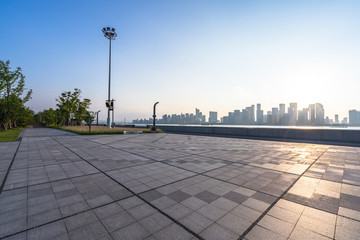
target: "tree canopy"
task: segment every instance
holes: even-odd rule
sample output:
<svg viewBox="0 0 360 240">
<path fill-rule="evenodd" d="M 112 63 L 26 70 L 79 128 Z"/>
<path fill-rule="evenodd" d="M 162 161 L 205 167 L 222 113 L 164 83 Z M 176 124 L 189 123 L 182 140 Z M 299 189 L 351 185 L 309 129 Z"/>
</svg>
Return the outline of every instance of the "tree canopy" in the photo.
<svg viewBox="0 0 360 240">
<path fill-rule="evenodd" d="M 0 60 L 0 123 L 2 128 L 6 129 L 19 126 L 25 126 L 33 123 L 33 112 L 27 107 L 23 105 L 31 99 L 32 91 L 30 88 L 24 95 L 25 89 L 25 77 L 22 73 L 21 67 L 17 67 L 15 70 L 11 70 L 9 60 L 5 61 Z"/>
<path fill-rule="evenodd" d="M 35 122 L 40 123 L 47 125 L 66 125 L 64 126 L 73 125 L 82 125 L 83 120 L 88 122 L 88 109 L 91 104 L 91 100 L 86 98 L 81 101 L 81 89 L 75 88 L 73 92 L 71 91 L 66 91 L 62 93 L 56 100 L 57 104 L 57 109 L 55 110 L 51 108 L 38 113 L 35 116 Z"/>
</svg>

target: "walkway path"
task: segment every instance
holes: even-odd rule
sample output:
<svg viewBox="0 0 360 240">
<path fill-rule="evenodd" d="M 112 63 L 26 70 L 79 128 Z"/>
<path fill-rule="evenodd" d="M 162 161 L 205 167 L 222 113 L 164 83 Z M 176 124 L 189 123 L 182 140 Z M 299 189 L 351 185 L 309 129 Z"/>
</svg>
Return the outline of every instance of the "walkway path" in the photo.
<svg viewBox="0 0 360 240">
<path fill-rule="evenodd" d="M 293 239 L 360 239 L 360 148 L 283 142 L 166 134 L 79 136 L 53 129 L 25 129 L 21 142 L 0 143 L 0 222 L 0 239 L 7 239 Z"/>
</svg>

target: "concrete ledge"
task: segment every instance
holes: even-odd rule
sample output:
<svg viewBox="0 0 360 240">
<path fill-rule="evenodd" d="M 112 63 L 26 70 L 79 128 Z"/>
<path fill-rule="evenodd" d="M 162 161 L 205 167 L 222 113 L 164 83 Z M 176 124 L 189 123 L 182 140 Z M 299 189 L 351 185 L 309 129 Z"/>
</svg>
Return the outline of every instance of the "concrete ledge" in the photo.
<svg viewBox="0 0 360 240">
<path fill-rule="evenodd" d="M 158 126 L 158 128 L 166 132 L 173 133 L 201 134 L 204 135 L 220 135 L 224 136 L 258 138 L 285 139 L 303 140 L 312 141 L 340 142 L 341 143 L 355 143 L 360 144 L 360 130 L 334 129 L 305 129 L 283 128 L 257 128 L 235 127 L 219 127 L 197 126 Z"/>
</svg>

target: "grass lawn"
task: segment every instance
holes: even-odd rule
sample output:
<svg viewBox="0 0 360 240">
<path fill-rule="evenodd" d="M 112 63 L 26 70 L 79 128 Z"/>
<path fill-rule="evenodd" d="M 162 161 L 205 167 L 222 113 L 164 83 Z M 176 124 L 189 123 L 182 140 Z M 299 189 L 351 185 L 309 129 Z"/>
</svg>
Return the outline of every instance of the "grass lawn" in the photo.
<svg viewBox="0 0 360 240">
<path fill-rule="evenodd" d="M 5 142 L 16 141 L 18 137 L 22 131 L 22 129 L 11 129 L 5 130 L 7 131 L 1 129 L 0 132 L 0 142 Z"/>
<path fill-rule="evenodd" d="M 115 127 L 110 129 L 105 126 L 91 126 L 91 132 L 89 132 L 89 127 L 87 126 L 62 126 L 60 127 L 55 127 L 55 128 L 72 132 L 82 135 L 90 135 L 109 134 L 123 134 L 125 130 L 126 131 L 128 132 L 135 131 L 140 131 L 144 133 L 148 133 L 152 132 L 148 129 L 140 128 L 125 128 Z M 156 132 L 158 133 L 163 132 L 158 130 Z"/>
</svg>

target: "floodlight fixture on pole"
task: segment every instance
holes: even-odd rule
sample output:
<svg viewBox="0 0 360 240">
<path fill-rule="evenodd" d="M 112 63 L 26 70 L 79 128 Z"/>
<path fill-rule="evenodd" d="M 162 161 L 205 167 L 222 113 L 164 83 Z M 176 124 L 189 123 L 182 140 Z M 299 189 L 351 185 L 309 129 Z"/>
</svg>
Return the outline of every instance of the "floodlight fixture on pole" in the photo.
<svg viewBox="0 0 360 240">
<path fill-rule="evenodd" d="M 108 100 L 105 102 L 107 103 L 106 105 L 108 108 L 107 127 L 110 128 L 111 128 L 110 117 L 110 111 L 113 111 L 109 105 L 110 101 L 110 95 L 111 77 L 111 40 L 115 40 L 117 33 L 115 32 L 115 28 L 105 27 L 102 30 L 103 33 L 106 38 L 110 40 L 109 51 L 109 74 L 108 93 Z"/>
</svg>

